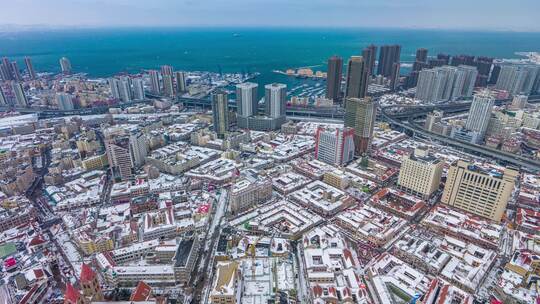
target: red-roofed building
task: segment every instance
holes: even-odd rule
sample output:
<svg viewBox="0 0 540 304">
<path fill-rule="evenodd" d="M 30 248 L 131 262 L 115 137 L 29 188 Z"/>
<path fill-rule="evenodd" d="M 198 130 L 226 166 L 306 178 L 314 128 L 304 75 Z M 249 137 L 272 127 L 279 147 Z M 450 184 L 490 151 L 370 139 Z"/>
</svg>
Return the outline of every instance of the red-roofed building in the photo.
<svg viewBox="0 0 540 304">
<path fill-rule="evenodd" d="M 66 285 L 66 289 L 64 295 L 64 304 L 84 304 L 88 302 L 81 295 L 80 291 L 71 285 L 71 283 L 67 283 Z"/>
<path fill-rule="evenodd" d="M 135 290 L 132 294 L 130 298 L 130 301 L 147 301 L 152 295 L 152 288 L 147 284 L 143 281 L 140 281 L 137 286 Z"/>
<path fill-rule="evenodd" d="M 103 294 L 96 274 L 90 266 L 84 263 L 82 265 L 80 277 L 80 282 L 84 296 L 94 301 L 103 301 Z"/>
</svg>

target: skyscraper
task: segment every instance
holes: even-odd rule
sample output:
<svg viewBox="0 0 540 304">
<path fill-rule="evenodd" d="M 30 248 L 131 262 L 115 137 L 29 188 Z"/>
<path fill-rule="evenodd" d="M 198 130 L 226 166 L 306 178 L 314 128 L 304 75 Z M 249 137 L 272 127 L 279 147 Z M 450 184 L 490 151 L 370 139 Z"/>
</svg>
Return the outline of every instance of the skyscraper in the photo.
<svg viewBox="0 0 540 304">
<path fill-rule="evenodd" d="M 58 107 L 58 109 L 63 110 L 72 110 L 74 109 L 73 98 L 69 93 L 58 93 L 56 96 L 56 100 Z"/>
<path fill-rule="evenodd" d="M 427 62 L 428 50 L 424 48 L 418 48 L 416 52 L 415 62 L 420 62 L 425 63 Z"/>
<path fill-rule="evenodd" d="M 186 84 L 185 73 L 183 72 L 177 71 L 176 73 L 175 71 L 176 89 L 177 95 L 186 91 Z"/>
<path fill-rule="evenodd" d="M 450 62 L 450 55 L 440 53 L 437 55 L 437 59 L 441 61 L 442 62 L 444 63 L 441 65 L 448 65 Z"/>
<path fill-rule="evenodd" d="M 135 168 L 138 168 L 144 165 L 146 157 L 148 154 L 149 149 L 147 140 L 144 134 L 138 131 L 133 131 L 135 132 L 130 132 L 129 137 L 129 149 L 132 166 Z"/>
<path fill-rule="evenodd" d="M 346 79 L 346 83 L 345 98 L 361 98 L 365 97 L 367 93 L 368 81 L 368 73 L 366 64 L 362 56 L 353 56 L 348 60 Z"/>
<path fill-rule="evenodd" d="M 373 135 L 376 115 L 376 107 L 371 98 L 366 96 L 365 98 L 347 98 L 346 101 L 344 125 L 354 129 L 354 142 L 357 155 L 361 155 L 367 152 L 369 149 Z"/>
<path fill-rule="evenodd" d="M 161 93 L 159 77 L 159 72 L 155 70 L 150 70 L 149 72 L 150 80 L 151 90 L 153 94 L 160 95 Z"/>
<path fill-rule="evenodd" d="M 133 175 L 131 162 L 131 158 L 129 150 L 129 137 L 123 136 L 116 136 L 107 139 L 105 143 L 106 150 L 110 169 L 112 174 L 114 178 L 118 178 L 122 180 L 130 179 Z"/>
<path fill-rule="evenodd" d="M 161 72 L 162 76 L 164 75 L 168 75 L 172 76 L 173 74 L 173 67 L 168 65 L 165 65 L 161 66 Z"/>
<path fill-rule="evenodd" d="M 1 85 L 0 86 L 0 105 L 4 106 L 9 104 L 8 103 L 8 102 L 5 94 Z"/>
<path fill-rule="evenodd" d="M 484 90 L 474 96 L 469 113 L 465 126 L 467 130 L 475 132 L 479 134 L 480 138 L 483 138 L 487 129 L 489 121 L 491 116 L 494 103 L 494 99 L 491 95 L 489 90 Z"/>
<path fill-rule="evenodd" d="M 119 89 L 120 99 L 124 102 L 128 102 L 132 101 L 133 97 L 133 95 L 131 87 L 131 82 L 132 84 L 131 78 L 127 76 L 124 76 L 119 78 Z"/>
<path fill-rule="evenodd" d="M 375 64 L 376 55 L 377 51 L 377 47 L 375 45 L 371 44 L 362 50 L 362 57 L 363 57 L 367 67 L 367 72 L 369 76 L 373 75 L 373 71 Z"/>
<path fill-rule="evenodd" d="M 33 66 L 32 61 L 30 57 L 25 57 L 24 59 L 28 74 L 31 80 L 32 78 L 32 80 L 36 79 L 36 74 Z"/>
<path fill-rule="evenodd" d="M 121 96 L 120 98 L 119 80 L 116 78 L 110 78 L 108 82 L 110 87 L 112 97 L 116 100 L 120 100 Z"/>
<path fill-rule="evenodd" d="M 133 80 L 133 91 L 134 99 L 137 100 L 145 100 L 144 83 L 142 78 L 136 78 L 134 79 Z"/>
<path fill-rule="evenodd" d="M 124 102 L 130 102 L 133 98 L 133 94 L 131 88 L 131 78 L 126 76 L 118 78 L 113 78 L 109 79 L 109 83 L 112 95 L 114 99 Z"/>
<path fill-rule="evenodd" d="M 540 66 L 531 64 L 502 64 L 496 83 L 495 87 L 501 90 L 505 90 L 512 95 L 523 94 L 527 95 L 533 92 L 538 76 L 540 73 Z"/>
<path fill-rule="evenodd" d="M 228 132 L 229 128 L 229 123 L 228 94 L 224 91 L 218 91 L 211 94 L 212 105 L 213 123 L 213 127 L 219 138 L 224 138 L 224 135 Z"/>
<path fill-rule="evenodd" d="M 15 95 L 15 98 L 17 106 L 22 107 L 27 107 L 28 105 L 28 100 L 23 87 L 22 83 L 20 83 L 13 81 L 12 84 L 12 88 Z"/>
<path fill-rule="evenodd" d="M 286 101 L 287 89 L 286 84 L 274 83 L 272 84 L 265 85 L 265 106 L 266 108 L 265 113 L 267 117 L 274 118 L 280 118 L 285 117 L 286 109 Z"/>
<path fill-rule="evenodd" d="M 477 165 L 460 160 L 451 165 L 448 171 L 444 190 L 441 198 L 441 202 L 477 215 L 496 221 L 500 221 L 505 212 L 507 204 L 514 189 L 519 173 L 517 170 L 507 168 L 502 172 L 494 172 L 490 169 L 480 167 Z"/>
<path fill-rule="evenodd" d="M 13 77 L 16 81 L 23 81 L 22 76 L 20 72 L 20 70 L 16 61 L 12 61 L 14 62 L 11 62 L 11 69 Z"/>
<path fill-rule="evenodd" d="M 455 100 L 461 97 L 471 97 L 473 93 L 478 74 L 477 68 L 472 66 L 462 65 L 457 67 L 453 88 L 453 91 L 451 97 L 452 100 Z"/>
<path fill-rule="evenodd" d="M 135 169 L 143 165 L 148 152 L 148 143 L 143 133 L 136 131 L 132 131 L 128 134 L 119 134 L 115 133 L 110 136 L 106 136 L 105 144 L 109 165 L 114 177 L 123 180 L 132 179 Z"/>
<path fill-rule="evenodd" d="M 394 92 L 397 88 L 399 84 L 400 80 L 400 62 L 397 62 L 393 64 L 392 69 L 392 73 L 390 77 L 390 89 Z"/>
<path fill-rule="evenodd" d="M 7 57 L 3 57 L 2 59 L 2 63 L 0 65 L 0 75 L 1 75 L 3 80 L 5 81 L 14 80 L 11 69 L 11 64 L 8 58 Z"/>
<path fill-rule="evenodd" d="M 341 88 L 342 70 L 343 62 L 341 57 L 335 56 L 329 57 L 328 64 L 327 76 L 326 99 L 332 99 L 335 103 L 340 96 Z"/>
<path fill-rule="evenodd" d="M 170 74 L 164 74 L 162 75 L 163 85 L 163 94 L 169 97 L 173 97 L 174 95 L 174 89 L 173 76 Z"/>
<path fill-rule="evenodd" d="M 456 100 L 462 97 L 471 97 L 473 91 L 477 73 L 476 68 L 469 66 L 461 66 L 457 67 L 449 66 L 443 66 L 430 69 L 425 69 L 419 72 L 419 77 L 416 92 L 416 98 L 426 102 L 438 102 L 443 101 Z"/>
<path fill-rule="evenodd" d="M 61 69 L 61 72 L 64 74 L 71 74 L 72 70 L 72 68 L 71 63 L 69 59 L 65 57 L 61 57 L 59 61 Z"/>
<path fill-rule="evenodd" d="M 382 75 L 385 77 L 391 77 L 392 73 L 393 64 L 399 62 L 400 62 L 400 57 L 401 45 L 384 45 L 386 46 L 381 46 L 380 50 L 378 63 L 377 74 Z"/>
<path fill-rule="evenodd" d="M 315 154 L 315 158 L 329 164 L 340 166 L 349 162 L 353 159 L 355 151 L 354 146 L 354 130 L 351 128 L 334 128 L 336 129 L 319 127 L 316 132 Z"/>
<path fill-rule="evenodd" d="M 256 83 L 246 82 L 236 85 L 236 96 L 237 112 L 238 116 L 243 117 L 249 117 L 258 114 L 258 94 L 257 92 L 258 86 Z"/>
<path fill-rule="evenodd" d="M 427 61 L 428 50 L 424 48 L 419 48 L 416 52 L 415 62 L 413 63 L 413 67 L 411 72 L 407 78 L 406 85 L 407 88 L 411 88 L 417 86 L 419 74 L 419 71 L 423 70 L 423 69 L 428 67 L 429 65 Z"/>
</svg>

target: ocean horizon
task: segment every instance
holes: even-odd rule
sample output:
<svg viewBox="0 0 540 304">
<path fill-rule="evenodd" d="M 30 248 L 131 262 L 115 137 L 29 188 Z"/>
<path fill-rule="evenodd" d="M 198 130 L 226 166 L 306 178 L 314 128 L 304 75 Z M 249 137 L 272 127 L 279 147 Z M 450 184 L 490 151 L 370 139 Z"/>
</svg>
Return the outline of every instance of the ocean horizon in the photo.
<svg viewBox="0 0 540 304">
<path fill-rule="evenodd" d="M 430 57 L 442 53 L 453 55 L 465 54 L 501 58 L 519 58 L 515 52 L 540 51 L 540 33 L 530 32 L 416 29 L 336 28 L 244 27 L 210 28 L 206 27 L 113 27 L 105 28 L 28 30 L 0 32 L 0 55 L 18 61 L 19 67 L 24 68 L 23 57 L 30 56 L 37 72 L 59 72 L 58 58 L 65 56 L 71 60 L 74 71 L 86 73 L 91 77 L 108 77 L 120 73 L 137 73 L 144 69 L 154 69 L 164 65 L 171 65 L 177 70 L 195 71 L 256 72 L 262 74 L 255 80 L 261 84 L 283 81 L 286 76 L 274 74 L 271 70 L 304 67 L 311 67 L 315 70 L 326 70 L 326 60 L 334 54 L 345 58 L 355 55 L 360 55 L 362 48 L 372 43 L 378 46 L 386 44 L 402 44 L 401 63 L 413 63 L 416 48 L 428 48 Z M 404 68 L 402 74 L 409 72 Z"/>
</svg>

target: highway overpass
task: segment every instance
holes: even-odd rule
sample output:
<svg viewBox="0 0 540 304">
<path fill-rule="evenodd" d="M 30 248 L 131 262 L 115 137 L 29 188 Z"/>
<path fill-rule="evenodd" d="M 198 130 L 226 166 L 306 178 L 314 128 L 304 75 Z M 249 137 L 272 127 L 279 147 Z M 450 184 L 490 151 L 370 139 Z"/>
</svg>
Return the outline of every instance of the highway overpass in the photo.
<svg viewBox="0 0 540 304">
<path fill-rule="evenodd" d="M 415 122 L 415 120 L 425 115 L 434 109 L 432 106 L 420 107 L 414 107 L 414 112 L 408 112 L 408 116 L 402 120 L 403 116 L 401 112 L 399 115 L 393 115 L 390 110 L 397 106 L 389 106 L 382 109 L 381 112 L 382 117 L 393 126 L 397 127 L 411 135 L 419 135 L 426 138 L 430 138 L 462 150 L 475 154 L 481 154 L 518 167 L 523 167 L 535 171 L 540 171 L 540 161 L 531 159 L 520 155 L 510 153 L 480 145 L 478 145 L 455 139 L 428 131 L 419 126 Z M 540 98 L 534 99 L 530 101 L 534 102 L 540 102 Z"/>
</svg>

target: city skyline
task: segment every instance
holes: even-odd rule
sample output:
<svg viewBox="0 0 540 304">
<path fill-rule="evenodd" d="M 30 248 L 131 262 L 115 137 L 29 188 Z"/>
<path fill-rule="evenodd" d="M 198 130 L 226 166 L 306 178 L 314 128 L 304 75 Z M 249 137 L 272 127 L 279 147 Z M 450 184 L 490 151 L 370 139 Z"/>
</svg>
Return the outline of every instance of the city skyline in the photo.
<svg viewBox="0 0 540 304">
<path fill-rule="evenodd" d="M 4 4 L 0 16 L 4 29 L 12 29 L 30 26 L 39 28 L 76 26 L 81 27 L 261 27 L 335 27 L 431 29 L 510 31 L 525 31 L 536 32 L 540 31 L 540 25 L 536 20 L 536 13 L 540 8 L 540 3 L 533 0 L 521 0 L 518 5 L 508 6 L 506 2 L 484 0 L 472 2 L 461 0 L 451 2 L 416 0 L 400 3 L 391 0 L 379 1 L 375 3 L 356 2 L 348 0 L 330 1 L 317 0 L 306 3 L 296 2 L 292 3 L 282 0 L 252 2 L 245 0 L 200 2 L 188 0 L 184 1 L 161 0 L 150 3 L 138 0 L 134 1 L 117 0 L 113 3 L 96 0 L 80 0 L 76 1 L 56 0 L 49 1 L 23 0 Z M 264 10 L 266 14 L 259 14 Z"/>
</svg>

